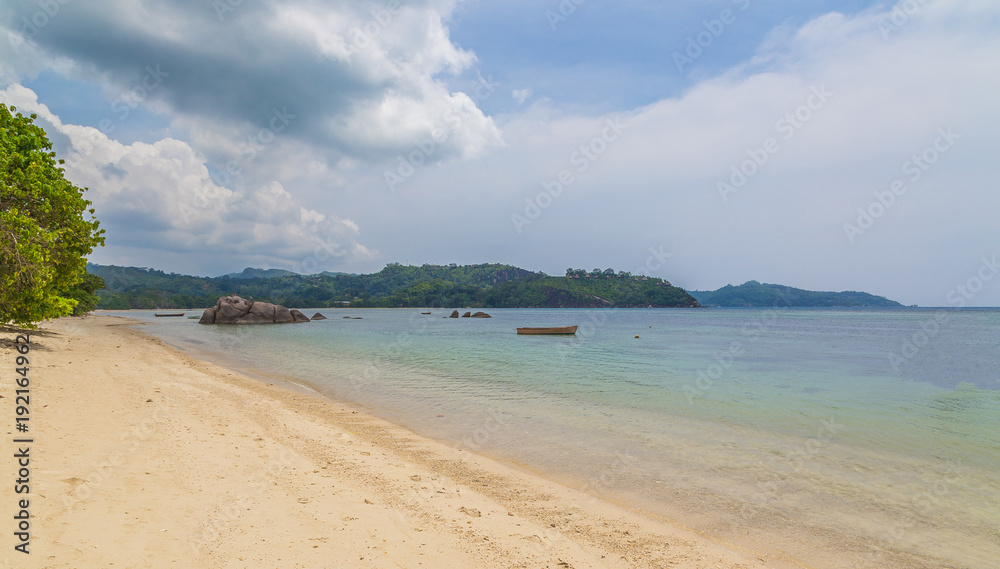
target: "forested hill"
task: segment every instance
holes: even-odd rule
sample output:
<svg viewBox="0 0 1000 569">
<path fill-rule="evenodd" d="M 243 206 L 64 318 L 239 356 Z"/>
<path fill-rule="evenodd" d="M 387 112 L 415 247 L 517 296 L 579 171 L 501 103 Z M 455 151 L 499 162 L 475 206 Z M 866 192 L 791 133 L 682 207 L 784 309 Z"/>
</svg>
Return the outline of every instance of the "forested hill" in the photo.
<svg viewBox="0 0 1000 569">
<path fill-rule="evenodd" d="M 714 291 L 690 291 L 692 295 L 704 306 L 734 307 L 854 307 L 877 308 L 899 308 L 903 306 L 899 303 L 882 297 L 863 292 L 850 291 L 842 292 L 823 292 L 811 291 L 775 284 L 763 284 L 756 281 L 750 281 L 738 286 L 728 285 Z"/>
<path fill-rule="evenodd" d="M 88 265 L 87 271 L 104 278 L 107 289 L 99 291 L 101 309 L 152 309 L 201 308 L 213 305 L 220 296 L 235 294 L 256 300 L 277 303 L 291 308 L 350 307 L 467 307 L 471 308 L 530 307 L 681 307 L 698 306 L 697 301 L 685 291 L 659 278 L 631 275 L 626 272 L 569 270 L 566 277 L 554 277 L 508 265 L 499 264 L 406 266 L 393 263 L 376 273 L 364 275 L 324 273 L 316 275 L 302 275 L 275 270 L 250 269 L 219 277 L 198 277 L 165 272 L 148 268 Z"/>
</svg>

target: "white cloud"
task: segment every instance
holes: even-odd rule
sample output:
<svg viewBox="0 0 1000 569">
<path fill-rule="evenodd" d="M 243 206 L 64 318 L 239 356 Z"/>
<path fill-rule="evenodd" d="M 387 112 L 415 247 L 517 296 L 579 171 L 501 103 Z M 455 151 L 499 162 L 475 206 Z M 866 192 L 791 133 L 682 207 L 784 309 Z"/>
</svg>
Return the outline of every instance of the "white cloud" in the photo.
<svg viewBox="0 0 1000 569">
<path fill-rule="evenodd" d="M 16 83 L 0 93 L 0 101 L 17 107 L 23 114 L 34 113 L 50 134 L 67 137 L 69 149 L 64 155 L 66 175 L 74 184 L 90 188 L 86 195 L 94 204 L 99 219 L 115 228 L 107 237 L 109 250 L 122 246 L 147 250 L 153 255 L 164 253 L 211 254 L 224 266 L 245 266 L 249 260 L 268 262 L 271 266 L 322 268 L 334 262 L 349 262 L 359 256 L 365 259 L 378 255 L 357 242 L 360 230 L 356 222 L 306 208 L 276 181 L 259 184 L 238 182 L 233 189 L 219 186 L 212 180 L 201 156 L 185 142 L 168 138 L 149 144 L 138 142 L 127 146 L 110 139 L 95 128 L 65 124 L 44 105 L 39 103 L 34 92 Z"/>
<path fill-rule="evenodd" d="M 523 104 L 533 94 L 533 90 L 530 88 L 526 88 L 512 91 L 512 96 L 514 100 L 518 102 L 518 104 Z"/>
</svg>

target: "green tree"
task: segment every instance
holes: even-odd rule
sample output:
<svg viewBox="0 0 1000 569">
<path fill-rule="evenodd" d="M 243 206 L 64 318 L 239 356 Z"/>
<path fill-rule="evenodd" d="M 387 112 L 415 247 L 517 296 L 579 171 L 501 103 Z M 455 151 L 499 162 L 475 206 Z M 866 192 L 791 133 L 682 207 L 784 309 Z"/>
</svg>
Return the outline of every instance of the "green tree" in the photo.
<svg viewBox="0 0 1000 569">
<path fill-rule="evenodd" d="M 100 301 L 100 297 L 95 293 L 99 290 L 105 288 L 105 284 L 104 279 L 99 276 L 88 273 L 84 273 L 82 280 L 67 291 L 67 296 L 78 301 L 73 310 L 72 315 L 76 316 L 85 314 L 95 309 Z"/>
<path fill-rule="evenodd" d="M 88 200 L 83 197 L 84 190 L 64 179 L 62 168 L 43 129 L 32 123 L 37 117 L 33 114 L 28 117 L 16 112 L 16 108 L 0 104 L 0 323 L 11 322 L 18 325 L 31 325 L 44 319 L 72 314 L 80 301 L 71 292 L 84 278 L 87 255 L 104 242 L 103 233 Z"/>
</svg>

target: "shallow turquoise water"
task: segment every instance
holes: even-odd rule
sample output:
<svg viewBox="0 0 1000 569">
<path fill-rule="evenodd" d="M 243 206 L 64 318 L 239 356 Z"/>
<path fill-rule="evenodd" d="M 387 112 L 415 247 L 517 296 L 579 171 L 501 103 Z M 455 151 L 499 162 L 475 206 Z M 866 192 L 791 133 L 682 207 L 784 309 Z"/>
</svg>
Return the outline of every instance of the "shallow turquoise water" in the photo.
<svg viewBox="0 0 1000 569">
<path fill-rule="evenodd" d="M 707 534 L 767 551 L 780 550 L 815 567 L 995 567 L 1000 550 L 1000 310 L 658 310 L 490 310 L 493 319 L 444 319 L 448 311 L 323 309 L 329 319 L 296 326 L 236 327 L 197 326 L 196 320 L 153 318 L 151 311 L 126 314 L 152 323 L 144 329 L 179 347 L 200 349 L 264 372 L 294 376 L 333 397 L 358 402 L 421 433 L 538 469 L 578 486 L 678 520 Z M 576 337 L 516 336 L 515 327 L 580 324 Z"/>
</svg>

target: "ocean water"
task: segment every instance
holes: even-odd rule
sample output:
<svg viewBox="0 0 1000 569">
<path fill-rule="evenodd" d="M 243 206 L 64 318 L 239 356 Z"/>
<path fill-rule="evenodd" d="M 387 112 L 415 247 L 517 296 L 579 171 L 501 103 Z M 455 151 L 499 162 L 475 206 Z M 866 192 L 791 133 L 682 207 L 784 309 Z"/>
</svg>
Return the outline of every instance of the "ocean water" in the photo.
<svg viewBox="0 0 1000 569">
<path fill-rule="evenodd" d="M 199 326 L 197 320 L 152 317 L 152 312 L 132 311 L 122 314 L 150 322 L 142 328 L 171 344 L 237 367 L 294 378 L 333 398 L 355 402 L 420 433 L 540 471 L 566 483 L 676 521 L 716 539 L 768 553 L 767 567 L 868 568 L 996 568 L 1000 559 L 1000 310 L 640 309 L 491 309 L 492 319 L 447 319 L 450 309 L 423 315 L 419 309 L 320 309 L 330 319 L 299 325 L 243 327 Z M 517 336 L 516 326 L 580 325 L 576 336 Z"/>
</svg>

